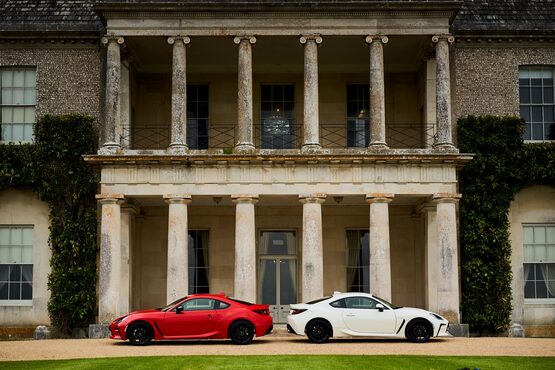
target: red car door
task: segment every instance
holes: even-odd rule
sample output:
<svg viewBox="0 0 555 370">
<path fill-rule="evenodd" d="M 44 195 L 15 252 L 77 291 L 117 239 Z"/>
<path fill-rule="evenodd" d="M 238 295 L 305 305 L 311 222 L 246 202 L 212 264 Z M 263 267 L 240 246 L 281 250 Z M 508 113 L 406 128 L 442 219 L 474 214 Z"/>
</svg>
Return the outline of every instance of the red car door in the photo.
<svg viewBox="0 0 555 370">
<path fill-rule="evenodd" d="M 184 302 L 181 306 L 183 310 L 179 309 L 175 309 L 166 313 L 164 320 L 164 337 L 175 338 L 201 338 L 214 336 L 218 330 L 218 312 L 214 308 L 215 300 L 207 298 L 194 298 Z"/>
</svg>

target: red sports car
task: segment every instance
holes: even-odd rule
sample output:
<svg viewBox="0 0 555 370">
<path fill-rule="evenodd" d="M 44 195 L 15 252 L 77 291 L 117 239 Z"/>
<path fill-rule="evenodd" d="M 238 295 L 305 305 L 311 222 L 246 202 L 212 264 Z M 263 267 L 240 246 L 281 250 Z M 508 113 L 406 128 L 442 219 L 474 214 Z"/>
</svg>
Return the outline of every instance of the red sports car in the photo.
<svg viewBox="0 0 555 370">
<path fill-rule="evenodd" d="M 227 297 L 223 294 L 195 294 L 176 300 L 163 308 L 133 312 L 117 318 L 110 324 L 111 338 L 124 340 L 128 339 L 133 345 L 147 345 L 153 340 L 195 339 L 219 339 L 230 338 L 234 344 L 248 344 L 252 342 L 254 335 L 258 337 L 268 334 L 273 330 L 273 324 L 268 305 L 252 304 Z"/>
</svg>

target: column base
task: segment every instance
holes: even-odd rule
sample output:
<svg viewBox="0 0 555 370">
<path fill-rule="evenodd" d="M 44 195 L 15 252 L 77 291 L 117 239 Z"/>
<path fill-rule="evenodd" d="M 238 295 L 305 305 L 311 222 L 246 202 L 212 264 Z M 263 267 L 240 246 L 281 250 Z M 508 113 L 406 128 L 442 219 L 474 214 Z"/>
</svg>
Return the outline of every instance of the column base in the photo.
<svg viewBox="0 0 555 370">
<path fill-rule="evenodd" d="M 99 339 L 108 338 L 111 336 L 109 328 L 109 324 L 90 324 L 89 327 L 88 337 L 92 339 Z"/>
<path fill-rule="evenodd" d="M 118 154 L 122 149 L 120 144 L 115 142 L 107 142 L 102 145 L 102 147 L 96 152 L 100 155 L 105 155 Z"/>
<path fill-rule="evenodd" d="M 172 155 L 186 155 L 188 152 L 188 147 L 186 144 L 180 143 L 171 143 L 167 150 L 168 153 Z"/>
<path fill-rule="evenodd" d="M 234 153 L 237 154 L 253 154 L 255 151 L 255 146 L 251 143 L 237 143 L 233 150 Z"/>
<path fill-rule="evenodd" d="M 456 337 L 469 337 L 469 325 L 467 324 L 452 324 L 450 323 L 447 331 L 453 336 Z"/>
<path fill-rule="evenodd" d="M 459 151 L 452 143 L 437 143 L 433 145 L 433 150 L 437 152 L 456 153 L 460 152 Z"/>
<path fill-rule="evenodd" d="M 389 146 L 384 142 L 371 142 L 368 146 L 367 151 L 370 152 L 374 153 L 377 152 L 382 152 L 387 151 L 389 150 Z"/>
<path fill-rule="evenodd" d="M 320 153 L 322 150 L 322 146 L 318 143 L 304 143 L 301 148 L 301 152 L 305 154 L 314 153 Z"/>
</svg>

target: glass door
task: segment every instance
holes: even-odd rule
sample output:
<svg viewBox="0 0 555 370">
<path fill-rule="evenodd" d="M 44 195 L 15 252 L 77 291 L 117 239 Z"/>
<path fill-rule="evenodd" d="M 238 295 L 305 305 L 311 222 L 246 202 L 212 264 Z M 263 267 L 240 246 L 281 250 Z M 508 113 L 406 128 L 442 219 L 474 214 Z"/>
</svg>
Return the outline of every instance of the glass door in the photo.
<svg viewBox="0 0 555 370">
<path fill-rule="evenodd" d="M 285 323 L 290 310 L 290 304 L 296 303 L 297 299 L 297 274 L 295 235 L 294 231 L 262 231 L 259 253 L 260 258 L 259 263 L 259 302 L 270 305 L 270 313 L 275 323 Z"/>
</svg>

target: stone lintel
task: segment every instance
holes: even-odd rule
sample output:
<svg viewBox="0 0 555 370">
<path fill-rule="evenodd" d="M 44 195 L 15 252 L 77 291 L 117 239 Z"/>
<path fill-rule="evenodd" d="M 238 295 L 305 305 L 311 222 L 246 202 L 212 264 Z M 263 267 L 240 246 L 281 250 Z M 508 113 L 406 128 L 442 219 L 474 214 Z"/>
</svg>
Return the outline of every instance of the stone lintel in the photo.
<svg viewBox="0 0 555 370">
<path fill-rule="evenodd" d="M 368 193 L 370 194 L 366 194 L 366 202 L 370 204 L 375 203 L 388 203 L 392 201 L 395 195 L 391 193 Z"/>
</svg>

